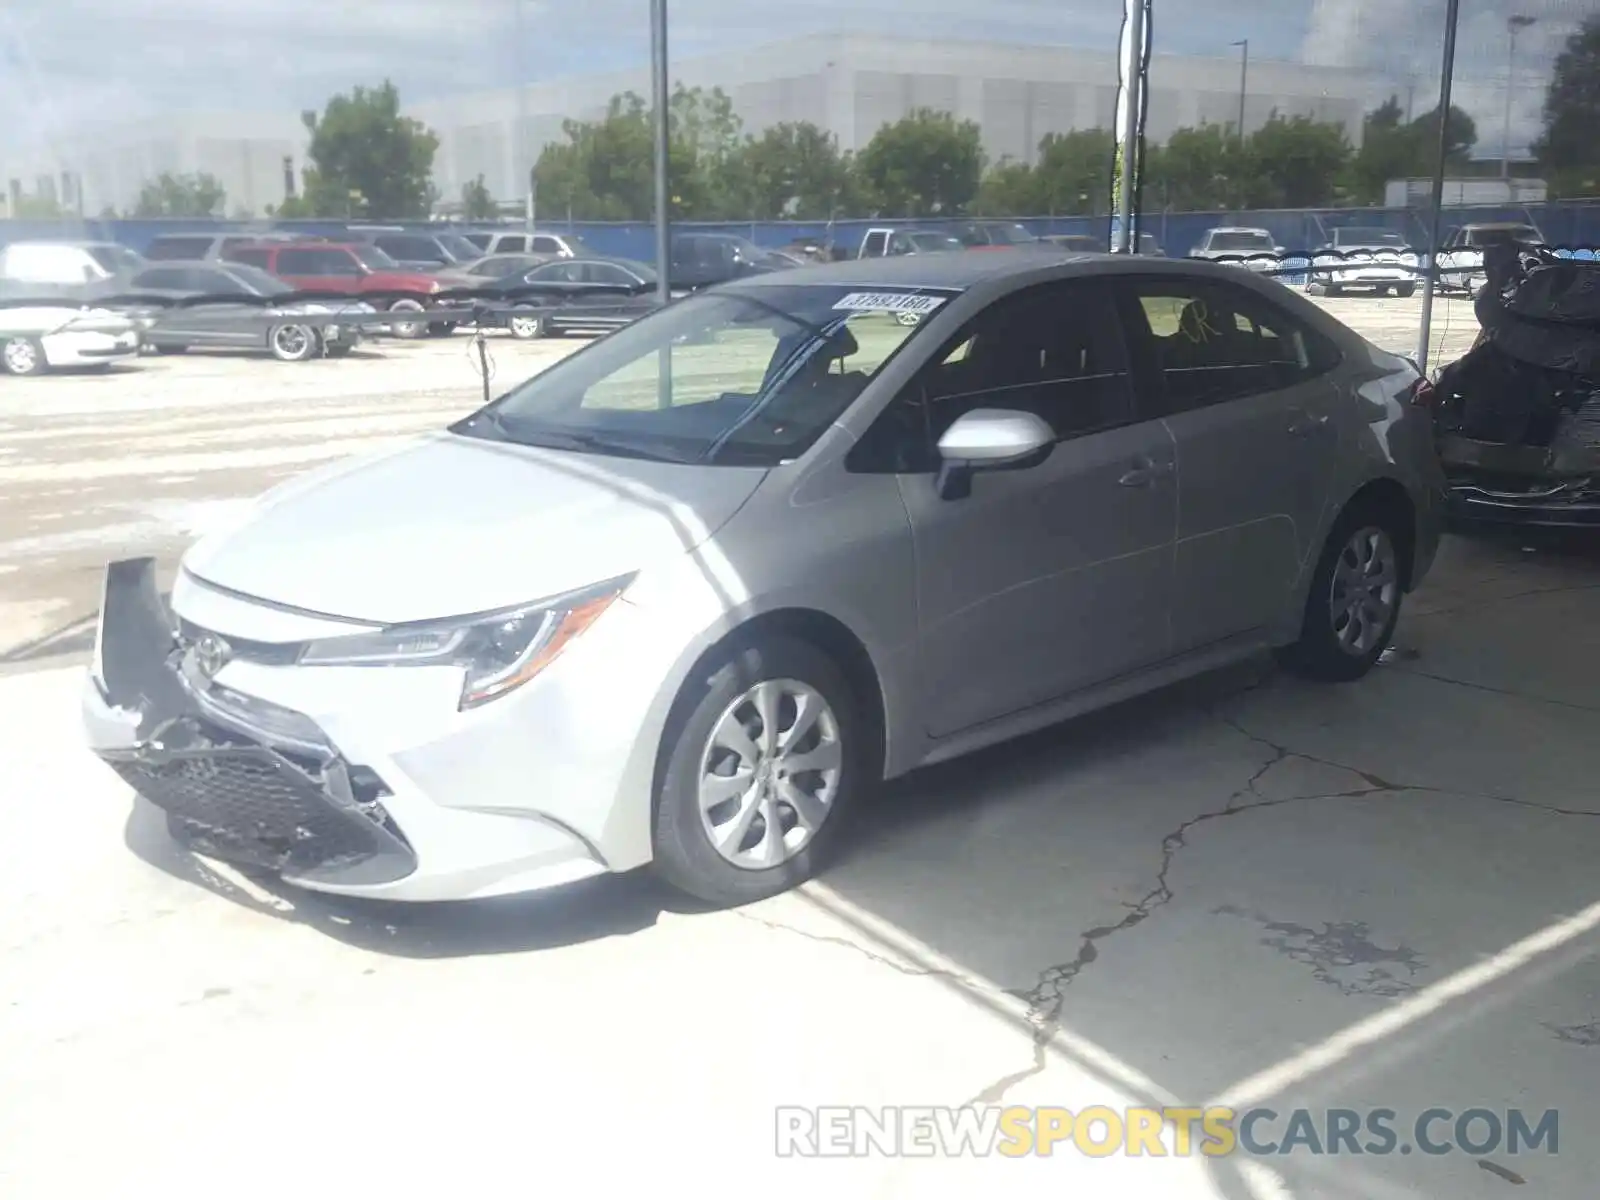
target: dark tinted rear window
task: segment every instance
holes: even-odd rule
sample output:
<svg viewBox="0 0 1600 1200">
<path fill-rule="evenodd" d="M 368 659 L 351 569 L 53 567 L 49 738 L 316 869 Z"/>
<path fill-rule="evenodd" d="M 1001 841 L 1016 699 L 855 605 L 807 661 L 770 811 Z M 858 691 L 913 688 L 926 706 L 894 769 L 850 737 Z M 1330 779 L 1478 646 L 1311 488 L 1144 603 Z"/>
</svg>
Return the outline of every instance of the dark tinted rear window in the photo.
<svg viewBox="0 0 1600 1200">
<path fill-rule="evenodd" d="M 154 239 L 147 251 L 145 257 L 152 261 L 194 260 L 203 259 L 211 246 L 213 238 L 207 237 L 189 237 L 168 235 Z"/>
</svg>

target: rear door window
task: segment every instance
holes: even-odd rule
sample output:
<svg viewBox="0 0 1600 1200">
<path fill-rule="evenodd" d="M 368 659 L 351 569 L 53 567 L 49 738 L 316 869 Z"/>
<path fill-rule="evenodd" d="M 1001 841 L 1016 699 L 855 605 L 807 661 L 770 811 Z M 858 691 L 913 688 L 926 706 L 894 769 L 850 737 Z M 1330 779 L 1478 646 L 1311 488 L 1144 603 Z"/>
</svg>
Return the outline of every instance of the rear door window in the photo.
<svg viewBox="0 0 1600 1200">
<path fill-rule="evenodd" d="M 145 255 L 146 259 L 153 261 L 168 261 L 199 260 L 205 258 L 214 239 L 207 236 L 186 237 L 182 236 L 167 235 L 157 238 L 152 242 Z"/>
</svg>

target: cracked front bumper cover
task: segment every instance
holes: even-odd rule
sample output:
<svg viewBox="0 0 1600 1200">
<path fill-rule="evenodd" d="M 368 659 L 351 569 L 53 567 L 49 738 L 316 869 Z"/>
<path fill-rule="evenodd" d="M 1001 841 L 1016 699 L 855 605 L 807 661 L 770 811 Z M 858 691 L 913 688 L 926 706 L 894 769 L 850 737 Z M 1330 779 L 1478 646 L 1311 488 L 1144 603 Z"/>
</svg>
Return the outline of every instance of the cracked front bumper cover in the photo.
<svg viewBox="0 0 1600 1200">
<path fill-rule="evenodd" d="M 213 689 L 198 671 L 156 586 L 153 559 L 114 562 L 107 569 L 94 672 L 100 696 L 128 733 L 125 745 L 96 745 L 95 753 L 139 794 L 169 815 L 172 825 L 194 849 L 225 860 L 271 869 L 290 879 L 352 886 L 382 884 L 405 878 L 417 869 L 416 855 L 376 798 L 358 797 L 352 780 L 361 778 L 309 718 L 286 712 L 251 711 L 248 698 Z"/>
</svg>

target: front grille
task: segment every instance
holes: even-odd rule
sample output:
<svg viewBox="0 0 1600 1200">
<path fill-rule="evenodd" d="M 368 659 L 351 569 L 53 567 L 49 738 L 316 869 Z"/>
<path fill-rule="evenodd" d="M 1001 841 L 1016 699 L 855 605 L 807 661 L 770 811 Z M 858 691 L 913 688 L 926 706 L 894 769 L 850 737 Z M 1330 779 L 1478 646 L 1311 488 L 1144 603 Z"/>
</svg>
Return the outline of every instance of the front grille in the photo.
<svg viewBox="0 0 1600 1200">
<path fill-rule="evenodd" d="M 280 871 L 332 868 L 360 861 L 405 845 L 375 796 L 352 797 L 353 807 L 338 806 L 327 795 L 316 764 L 297 765 L 288 758 L 260 746 L 232 742 L 218 731 L 203 731 L 196 722 L 185 722 L 184 749 L 105 757 L 107 762 L 132 789 L 169 815 L 186 835 L 201 842 L 219 858 L 242 860 Z M 321 770 L 339 770 L 337 763 Z"/>
</svg>

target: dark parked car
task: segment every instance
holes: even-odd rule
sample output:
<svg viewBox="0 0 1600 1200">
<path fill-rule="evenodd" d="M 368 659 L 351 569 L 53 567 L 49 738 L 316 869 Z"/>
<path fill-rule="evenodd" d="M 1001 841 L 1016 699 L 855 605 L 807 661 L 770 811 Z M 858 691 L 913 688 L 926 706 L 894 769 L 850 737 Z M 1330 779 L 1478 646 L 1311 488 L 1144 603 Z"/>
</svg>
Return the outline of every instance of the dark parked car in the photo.
<svg viewBox="0 0 1600 1200">
<path fill-rule="evenodd" d="M 1440 372 L 1436 391 L 1435 428 L 1440 456 L 1449 481 L 1451 510 L 1456 516 L 1490 523 L 1600 529 L 1600 263 L 1560 259 L 1547 250 L 1506 242 L 1484 246 L 1483 264 L 1487 285 L 1476 295 L 1475 310 L 1482 332 L 1472 351 Z"/>
<path fill-rule="evenodd" d="M 736 279 L 783 269 L 771 254 L 747 239 L 736 235 L 717 233 L 691 233 L 676 235 L 672 240 L 669 278 L 673 288 L 693 290 L 728 282 Z"/>
<path fill-rule="evenodd" d="M 1021 223 L 1006 221 L 969 221 L 951 228 L 950 233 L 968 248 L 1023 246 L 1036 246 L 1040 240 Z"/>
<path fill-rule="evenodd" d="M 524 273 L 552 259 L 547 256 L 523 253 L 490 254 L 475 261 L 434 273 L 443 286 L 454 288 L 477 288 L 510 275 Z"/>
<path fill-rule="evenodd" d="M 282 361 L 302 361 L 321 356 L 343 357 L 361 341 L 360 319 L 374 314 L 373 306 L 355 300 L 348 304 L 301 302 L 262 306 L 248 300 L 293 294 L 294 287 L 258 268 L 236 263 L 169 263 L 148 267 L 131 278 L 130 290 L 179 301 L 214 295 L 241 297 L 237 303 L 180 304 L 157 311 L 144 332 L 144 343 L 163 353 L 179 353 L 192 348 L 266 350 Z M 353 323 L 297 322 L 294 317 L 323 316 L 348 313 Z"/>
<path fill-rule="evenodd" d="M 488 285 L 505 293 L 505 302 L 528 313 L 510 316 L 505 322 L 514 336 L 525 339 L 566 334 L 600 334 L 623 327 L 658 307 L 658 275 L 651 266 L 631 260 L 614 258 L 557 259 Z"/>
<path fill-rule="evenodd" d="M 450 231 L 420 232 L 384 228 L 356 227 L 349 231 L 350 240 L 375 245 L 402 267 L 428 269 L 453 268 L 483 257 L 480 248 L 461 235 Z"/>
</svg>

